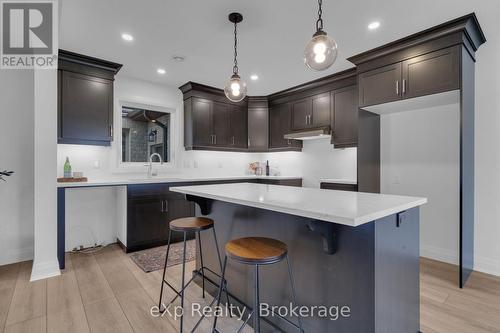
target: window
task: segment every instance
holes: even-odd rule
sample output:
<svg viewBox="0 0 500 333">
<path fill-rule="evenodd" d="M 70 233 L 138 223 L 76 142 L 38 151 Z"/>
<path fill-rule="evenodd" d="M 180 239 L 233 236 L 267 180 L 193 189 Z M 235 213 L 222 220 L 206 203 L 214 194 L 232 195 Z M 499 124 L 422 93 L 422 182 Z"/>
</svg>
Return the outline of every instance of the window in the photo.
<svg viewBox="0 0 500 333">
<path fill-rule="evenodd" d="M 170 133 L 171 127 L 171 114 L 167 112 L 154 111 L 136 107 L 122 106 L 121 114 L 122 122 L 121 159 L 122 163 L 139 162 L 148 162 L 151 155 L 156 153 L 160 156 L 163 162 L 170 162 L 171 156 L 171 137 Z M 160 162 L 157 156 L 153 158 L 153 162 Z"/>
</svg>

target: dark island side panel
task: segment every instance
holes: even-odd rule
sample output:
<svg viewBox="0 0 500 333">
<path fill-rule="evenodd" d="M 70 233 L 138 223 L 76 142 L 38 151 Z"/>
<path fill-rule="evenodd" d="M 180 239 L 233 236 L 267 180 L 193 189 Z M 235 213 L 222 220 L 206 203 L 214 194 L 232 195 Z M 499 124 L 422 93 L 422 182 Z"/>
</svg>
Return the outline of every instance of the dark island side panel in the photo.
<svg viewBox="0 0 500 333">
<path fill-rule="evenodd" d="M 419 312 L 415 312 L 411 306 L 400 307 L 400 304 L 418 304 L 418 223 L 417 226 L 417 242 L 391 244 L 393 237 L 411 238 L 415 236 L 411 227 L 400 228 L 396 227 L 396 214 L 383 220 L 357 227 L 351 227 L 333 224 L 337 237 L 336 254 L 330 255 L 323 251 L 323 240 L 320 234 L 309 231 L 307 225 L 312 220 L 304 218 L 276 212 L 217 201 L 212 201 L 208 217 L 214 219 L 221 252 L 223 253 L 225 242 L 240 237 L 261 236 L 279 239 L 288 245 L 300 305 L 350 306 L 351 317 L 333 321 L 328 319 L 312 318 L 304 318 L 304 328 L 306 332 L 417 332 Z M 276 305 L 288 305 L 291 298 L 285 262 L 261 268 L 261 282 L 260 287 L 262 301 Z M 229 285 L 229 291 L 247 304 L 253 304 L 253 269 L 230 261 L 226 272 Z M 416 269 L 417 281 L 405 281 L 400 268 L 394 266 L 392 270 L 376 271 L 377 251 L 384 250 L 396 257 L 405 246 L 411 247 L 414 254 L 406 258 L 409 265 L 413 265 L 412 274 Z M 401 296 L 409 298 L 376 299 L 376 288 L 382 288 L 384 279 L 398 287 L 403 285 L 411 291 Z M 206 233 L 201 235 L 205 264 L 218 272 L 218 262 L 211 233 Z M 397 318 L 407 319 L 379 322 L 376 327 L 375 307 L 384 307 L 391 310 Z M 275 319 L 271 320 L 285 331 L 292 331 L 292 328 Z M 415 330 L 399 330 L 400 327 L 410 327 Z M 268 324 L 263 324 L 266 332 L 271 330 Z M 200 208 L 196 206 L 197 217 L 201 215 Z M 377 231 L 375 227 L 376 222 L 382 224 Z M 409 310 L 405 314 L 400 313 L 400 309 Z M 218 281 L 217 277 L 209 276 L 213 281 Z M 407 225 L 412 224 L 413 220 L 409 218 Z M 411 209 L 409 215 L 415 215 Z"/>
</svg>

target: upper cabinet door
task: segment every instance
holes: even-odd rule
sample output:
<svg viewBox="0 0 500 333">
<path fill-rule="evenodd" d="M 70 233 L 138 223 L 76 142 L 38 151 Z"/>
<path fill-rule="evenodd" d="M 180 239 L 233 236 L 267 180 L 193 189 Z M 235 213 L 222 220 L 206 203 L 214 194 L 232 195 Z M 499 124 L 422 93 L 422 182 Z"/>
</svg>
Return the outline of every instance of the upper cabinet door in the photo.
<svg viewBox="0 0 500 333">
<path fill-rule="evenodd" d="M 349 87 L 333 91 L 331 94 L 333 108 L 332 142 L 335 148 L 340 148 L 353 147 L 357 146 L 358 132 L 358 116 L 357 93 L 357 87 L 354 86 Z"/>
<path fill-rule="evenodd" d="M 302 141 L 285 139 L 283 136 L 291 131 L 291 123 L 292 119 L 291 112 L 291 107 L 289 103 L 286 103 L 274 106 L 269 109 L 269 149 L 292 150 L 298 150 L 302 148 Z"/>
<path fill-rule="evenodd" d="M 248 147 L 248 142 L 247 119 L 247 110 L 244 108 L 235 106 L 231 106 L 229 112 L 230 126 L 230 130 L 231 134 L 229 138 L 229 147 L 240 148 L 244 149 Z"/>
<path fill-rule="evenodd" d="M 191 112 L 192 122 L 192 136 L 193 146 L 208 146 L 212 144 L 212 102 L 208 100 L 197 98 L 192 98 L 192 108 Z"/>
<path fill-rule="evenodd" d="M 260 107 L 256 108 L 248 108 L 248 146 L 249 150 L 254 151 L 265 151 L 268 149 L 269 131 L 269 112 L 268 107 Z"/>
<path fill-rule="evenodd" d="M 312 126 L 312 102 L 311 98 L 307 98 L 297 101 L 293 102 L 291 107 L 292 111 L 292 130 L 298 130 L 310 127 Z"/>
<path fill-rule="evenodd" d="M 108 145 L 112 139 L 113 103 L 113 82 L 109 80 L 92 76 L 77 73 L 62 71 L 60 78 L 62 81 L 60 87 L 60 116 L 59 143 L 68 143 Z"/>
<path fill-rule="evenodd" d="M 323 93 L 325 94 L 320 94 L 312 97 L 312 125 L 315 127 L 326 126 L 330 125 L 331 119 L 330 121 L 331 116 L 330 97 L 330 93 Z"/>
<path fill-rule="evenodd" d="M 216 146 L 228 146 L 230 142 L 230 119 L 229 117 L 230 105 L 225 103 L 217 102 L 213 102 L 212 118 L 213 134 L 212 144 Z"/>
<path fill-rule="evenodd" d="M 269 109 L 269 129 L 270 133 L 269 148 L 282 148 L 288 146 L 288 140 L 284 139 L 284 136 L 290 128 L 290 106 L 288 103 L 277 105 Z"/>
<path fill-rule="evenodd" d="M 402 88 L 403 98 L 410 98 L 433 94 L 453 90 L 460 88 L 460 58 L 459 47 L 453 47 L 433 52 L 404 61 L 403 60 L 402 75 L 403 75 Z"/>
<path fill-rule="evenodd" d="M 402 71 L 401 63 L 396 63 L 363 73 L 359 74 L 359 103 L 360 107 L 386 103 L 402 99 L 402 86 L 401 81 Z"/>
</svg>

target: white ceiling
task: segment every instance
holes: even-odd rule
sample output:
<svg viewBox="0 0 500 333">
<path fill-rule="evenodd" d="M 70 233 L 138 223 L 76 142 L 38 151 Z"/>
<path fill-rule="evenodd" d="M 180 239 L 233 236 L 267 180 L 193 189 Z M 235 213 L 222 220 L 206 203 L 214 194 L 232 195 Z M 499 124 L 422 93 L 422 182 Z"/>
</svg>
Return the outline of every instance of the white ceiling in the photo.
<svg viewBox="0 0 500 333">
<path fill-rule="evenodd" d="M 336 63 L 328 70 L 323 72 L 314 72 L 306 68 L 302 59 L 303 48 L 313 33 L 317 12 L 317 1 L 313 0 L 181 0 L 63 0 L 60 27 L 60 48 L 125 64 L 119 74 L 178 87 L 189 80 L 222 88 L 232 72 L 233 42 L 233 27 L 227 20 L 227 15 L 234 10 L 243 13 L 244 19 L 239 26 L 239 56 L 240 74 L 248 82 L 248 95 L 265 95 L 351 67 L 345 58 L 468 13 L 476 10 L 481 23 L 481 12 L 487 12 L 497 0 L 466 1 L 462 0 L 323 0 L 325 30 L 336 39 L 339 46 L 339 56 Z M 136 38 L 131 44 L 120 39 L 122 32 L 128 32 Z M 381 27 L 375 31 L 368 31 L 367 26 L 373 20 L 381 21 Z M 182 63 L 176 63 L 170 58 L 174 55 L 183 55 L 187 59 Z M 158 67 L 166 68 L 166 75 L 161 76 L 155 72 Z M 259 81 L 250 81 L 250 74 L 259 74 Z M 486 38 L 492 31 L 485 31 Z"/>
</svg>

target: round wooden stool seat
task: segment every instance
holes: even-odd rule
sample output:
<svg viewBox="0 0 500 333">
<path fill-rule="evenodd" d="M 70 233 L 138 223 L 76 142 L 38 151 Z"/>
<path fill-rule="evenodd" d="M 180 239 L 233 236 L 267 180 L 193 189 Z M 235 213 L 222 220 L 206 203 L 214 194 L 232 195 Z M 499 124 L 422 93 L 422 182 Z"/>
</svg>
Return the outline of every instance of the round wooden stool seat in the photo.
<svg viewBox="0 0 500 333">
<path fill-rule="evenodd" d="M 171 230 L 176 231 L 197 231 L 209 229 L 213 227 L 214 223 L 212 219 L 201 217 L 189 217 L 183 218 L 172 220 L 169 225 Z"/>
<path fill-rule="evenodd" d="M 272 264 L 282 260 L 287 256 L 287 245 L 280 241 L 274 239 L 259 237 L 248 237 L 246 238 L 242 238 L 229 241 L 226 245 L 225 248 L 227 256 L 232 259 L 245 264 L 261 265 Z"/>
</svg>

